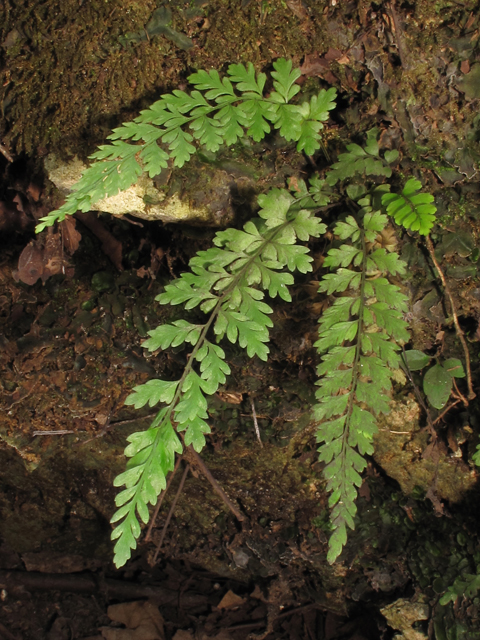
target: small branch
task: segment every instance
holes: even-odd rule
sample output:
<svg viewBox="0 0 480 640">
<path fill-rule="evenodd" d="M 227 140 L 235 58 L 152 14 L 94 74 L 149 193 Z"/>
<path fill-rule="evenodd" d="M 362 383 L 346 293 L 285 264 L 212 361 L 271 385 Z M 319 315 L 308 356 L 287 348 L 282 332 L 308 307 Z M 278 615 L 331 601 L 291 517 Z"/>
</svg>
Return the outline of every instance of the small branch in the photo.
<svg viewBox="0 0 480 640">
<path fill-rule="evenodd" d="M 426 245 L 433 263 L 438 273 L 446 294 L 449 300 L 456 332 L 462 345 L 464 352 L 466 368 L 466 374 L 468 390 L 468 399 L 471 400 L 477 396 L 473 390 L 471 372 L 470 358 L 466 341 L 462 330 L 459 323 L 454 300 L 444 274 L 436 258 L 433 245 L 430 236 L 426 236 Z M 469 404 L 464 400 L 465 405 Z"/>
<path fill-rule="evenodd" d="M 176 461 L 175 466 L 167 482 L 166 487 L 159 497 L 153 514 L 145 537 L 145 542 L 149 542 L 151 537 L 151 533 L 159 511 L 165 497 L 168 491 L 172 481 L 177 471 L 183 457 L 184 456 L 179 456 Z"/>
<path fill-rule="evenodd" d="M 261 437 L 258 422 L 253 398 L 251 398 L 251 404 L 253 420 L 256 434 L 258 442 L 259 442 L 261 448 L 263 448 L 263 444 L 261 440 Z"/>
<path fill-rule="evenodd" d="M 190 463 L 199 468 L 201 472 L 210 483 L 215 491 L 230 510 L 234 514 L 238 521 L 243 522 L 245 521 L 245 517 L 233 503 L 215 479 L 197 452 L 190 446 L 186 449 L 186 453 L 189 459 Z"/>
<path fill-rule="evenodd" d="M 437 417 L 433 423 L 434 425 L 442 419 L 446 413 L 461 401 L 460 397 L 456 401 L 444 409 L 444 411 Z M 465 401 L 463 397 L 462 395 L 462 400 Z"/>
<path fill-rule="evenodd" d="M 40 436 L 62 435 L 72 434 L 80 432 L 81 431 L 67 430 L 57 430 L 39 431 L 37 430 L 32 433 L 33 437 Z"/>
<path fill-rule="evenodd" d="M 182 492 L 186 477 L 190 469 L 190 465 L 187 463 L 176 494 L 171 506 L 160 537 L 153 559 L 153 565 L 156 563 L 160 549 L 163 543 L 168 527 L 181 492 Z"/>
</svg>

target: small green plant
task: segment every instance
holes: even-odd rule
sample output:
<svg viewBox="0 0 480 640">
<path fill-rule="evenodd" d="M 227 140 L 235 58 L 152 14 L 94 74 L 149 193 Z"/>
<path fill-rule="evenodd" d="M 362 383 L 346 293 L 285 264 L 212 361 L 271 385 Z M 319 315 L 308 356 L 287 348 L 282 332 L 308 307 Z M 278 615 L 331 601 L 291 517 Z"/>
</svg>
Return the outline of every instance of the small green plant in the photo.
<svg viewBox="0 0 480 640">
<path fill-rule="evenodd" d="M 465 378 L 465 372 L 461 360 L 454 358 L 445 359 L 442 364 L 438 362 L 428 369 L 423 378 L 423 390 L 431 406 L 437 409 L 442 409 L 447 403 L 452 393 L 455 378 Z M 404 352 L 404 360 L 406 365 L 410 371 L 418 371 L 423 369 L 428 366 L 432 358 L 421 351 L 417 350 L 410 350 Z"/>
<path fill-rule="evenodd" d="M 346 543 L 347 529 L 355 526 L 356 498 L 367 456 L 372 454 L 377 415 L 389 412 L 392 372 L 401 365 L 400 346 L 409 341 L 406 322 L 407 298 L 402 292 L 399 279 L 406 270 L 394 248 L 392 223 L 427 237 L 434 223 L 433 196 L 420 191 L 421 183 L 412 177 L 394 194 L 389 181 L 399 152 L 379 147 L 379 129 L 369 130 L 364 147 L 352 142 L 323 176 L 315 175 L 307 182 L 294 180 L 295 190 L 273 189 L 258 198 L 258 218 L 248 221 L 243 228 L 217 232 L 211 249 L 199 252 L 190 262 L 190 270 L 165 288 L 157 299 L 162 304 L 183 305 L 187 312 L 197 308 L 206 315 L 204 323 L 181 319 L 152 330 L 143 346 L 152 352 L 188 344 L 190 352 L 185 369 L 179 380 L 152 380 L 135 388 L 125 403 L 137 407 L 162 405 L 148 430 L 128 436 L 126 471 L 115 478 L 115 486 L 125 487 L 116 497 L 117 512 L 113 515 L 116 565 L 121 567 L 128 559 L 142 530 L 139 520 L 146 524 L 150 517 L 149 509 L 166 485 L 166 477 L 186 445 L 200 452 L 211 429 L 208 423 L 208 398 L 225 383 L 230 370 L 222 343 L 226 341 L 245 349 L 248 356 L 267 360 L 272 308 L 265 296 L 289 301 L 294 272 L 306 273 L 312 270 L 307 241 L 326 232 L 328 226 L 315 215 L 327 203 L 336 213 L 333 222 L 334 239 L 324 263 L 326 271 L 318 288 L 330 304 L 319 320 L 319 338 L 315 345 L 321 358 L 315 413 L 320 459 L 323 463 L 331 511 L 328 560 L 333 563 Z M 154 176 L 170 159 L 180 168 L 196 151 L 195 142 L 214 152 L 223 144 L 230 145 L 246 133 L 259 141 L 273 128 L 309 156 L 321 146 L 320 132 L 335 104 L 335 89 L 324 90 L 303 104 L 291 103 L 300 90 L 295 82 L 301 72 L 284 59 L 274 63 L 273 90 L 264 96 L 267 76 L 255 73 L 253 66 L 231 65 L 223 80 L 216 71 L 199 71 L 188 78 L 195 88 L 190 94 L 178 90 L 161 98 L 135 120 L 114 130 L 110 145 L 101 146 L 66 203 L 43 219 L 38 231 L 78 211 L 88 211 L 97 200 L 129 187 L 143 170 Z M 450 378 L 456 374 L 442 367 Z"/>
<path fill-rule="evenodd" d="M 447 591 L 445 593 L 440 599 L 440 604 L 444 606 L 451 602 L 455 602 L 459 597 L 474 598 L 480 588 L 480 574 L 468 574 L 468 573 L 456 579 L 452 585 L 448 587 Z"/>
</svg>

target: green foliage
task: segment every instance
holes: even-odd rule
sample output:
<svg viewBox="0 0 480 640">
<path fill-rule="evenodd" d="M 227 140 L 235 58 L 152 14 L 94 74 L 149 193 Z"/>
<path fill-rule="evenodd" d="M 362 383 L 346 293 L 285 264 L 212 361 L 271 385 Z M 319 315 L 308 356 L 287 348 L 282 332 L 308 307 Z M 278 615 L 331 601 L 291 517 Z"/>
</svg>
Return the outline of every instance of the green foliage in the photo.
<svg viewBox="0 0 480 640">
<path fill-rule="evenodd" d="M 231 146 L 246 134 L 260 142 L 274 127 L 288 141 L 296 142 L 297 150 L 312 155 L 320 146 L 321 137 L 320 132 L 335 105 L 336 90 L 332 88 L 320 92 L 301 104 L 291 104 L 292 100 L 301 89 L 296 81 L 301 74 L 299 69 L 292 69 L 292 62 L 279 58 L 273 65 L 273 92 L 263 95 L 267 78 L 264 73 L 256 74 L 253 65 L 230 64 L 226 77 L 221 78 L 216 70 L 199 71 L 189 76 L 188 81 L 195 88 L 189 93 L 180 90 L 164 95 L 135 119 L 116 128 L 108 138 L 112 143 L 100 146 L 90 157 L 95 162 L 85 170 L 62 206 L 41 219 L 37 232 L 79 210 L 85 212 L 93 209 L 97 201 L 129 188 L 144 171 L 152 178 L 166 168 L 170 159 L 175 167 L 182 167 L 197 150 L 197 144 L 214 153 L 223 145 Z"/>
<path fill-rule="evenodd" d="M 381 150 L 376 127 L 368 132 L 365 147 L 351 143 L 323 177 L 313 176 L 308 185 L 301 180 L 292 179 L 293 194 L 285 189 L 273 189 L 258 198 L 260 208 L 257 219 L 248 221 L 241 230 L 232 228 L 217 233 L 211 248 L 199 252 L 190 262 L 190 270 L 165 287 L 165 291 L 156 298 L 161 304 L 182 305 L 187 312 L 196 309 L 207 316 L 204 323 L 181 319 L 152 330 L 143 346 L 152 352 L 189 344 L 189 358 L 180 380 L 152 380 L 134 388 L 125 403 L 138 408 L 163 404 L 148 430 L 128 437 L 126 471 L 115 478 L 115 486 L 125 487 L 116 497 L 117 512 L 113 515 L 116 565 L 121 567 L 130 556 L 153 504 L 166 485 L 166 476 L 174 467 L 175 456 L 187 445 L 201 452 L 210 429 L 208 422 L 208 398 L 227 380 L 230 370 L 221 341 L 239 345 L 251 357 L 267 358 L 272 309 L 265 296 L 289 301 L 294 272 L 306 273 L 312 270 L 312 258 L 303 243 L 326 232 L 326 226 L 311 212 L 329 204 L 333 198 L 348 202 L 350 213 L 337 219 L 334 229 L 336 239 L 323 265 L 330 270 L 321 281 L 319 291 L 332 298 L 332 303 L 319 320 L 319 337 L 315 345 L 321 357 L 315 414 L 318 424 L 319 459 L 324 463 L 332 519 L 328 526 L 322 516 L 317 525 L 331 532 L 327 560 L 332 563 L 340 554 L 347 538 L 347 528 L 354 529 L 357 492 L 368 455 L 372 455 L 377 416 L 389 411 L 392 372 L 400 366 L 399 346 L 409 340 L 403 315 L 407 310 L 407 298 L 390 278 L 404 275 L 406 267 L 397 254 L 382 247 L 379 237 L 386 228 L 389 213 L 401 227 L 427 235 L 434 224 L 433 196 L 419 192 L 421 184 L 410 178 L 399 195 L 390 192 L 391 165 L 399 158 L 396 150 Z M 265 96 L 266 74 L 256 73 L 252 65 L 231 64 L 223 79 L 216 70 L 196 72 L 189 77 L 192 93 L 176 90 L 164 96 L 132 121 L 117 128 L 91 157 L 94 162 L 84 173 L 63 206 L 42 219 L 37 232 L 79 210 L 88 212 L 96 201 L 128 188 L 144 170 L 152 177 L 170 163 L 179 168 L 202 146 L 214 153 L 222 145 L 231 145 L 246 134 L 258 141 L 273 129 L 309 156 L 320 147 L 322 125 L 335 105 L 335 89 L 324 90 L 301 104 L 291 102 L 301 90 L 296 82 L 301 73 L 283 58 L 274 63 L 272 78 L 273 90 Z M 440 370 L 449 381 L 461 374 L 455 361 L 430 368 L 430 379 Z M 409 351 L 410 367 L 415 370 L 427 365 L 424 353 Z M 430 400 L 439 404 L 437 379 L 425 390 Z"/>
<path fill-rule="evenodd" d="M 297 244 L 297 240 L 306 241 L 325 232 L 326 226 L 286 190 L 274 189 L 259 198 L 260 207 L 259 218 L 246 223 L 243 230 L 229 229 L 216 233 L 213 248 L 199 252 L 190 262 L 190 270 L 167 286 L 157 299 L 161 304 L 182 305 L 188 310 L 198 307 L 209 317 L 204 324 L 194 324 L 182 319 L 153 329 L 143 346 L 151 351 L 165 349 L 187 343 L 193 347 L 183 374 L 178 381 L 153 380 L 135 387 L 125 403 L 140 408 L 147 404 L 152 407 L 160 402 L 166 405 L 159 412 L 147 432 L 131 434 L 125 453 L 130 459 L 126 471 L 115 478 L 115 486 L 126 486 L 116 499 L 118 510 L 112 518 L 113 523 L 119 522 L 111 537 L 116 540 L 114 564 L 121 566 L 127 561 L 140 533 L 139 517 L 146 524 L 149 519 L 148 503 L 154 504 L 160 491 L 165 488 L 165 476 L 173 469 L 175 453 L 183 451 L 182 439 L 185 446 L 192 445 L 198 453 L 205 445 L 205 434 L 209 433 L 207 397 L 215 393 L 230 373 L 224 349 L 217 344 L 224 338 L 244 348 L 249 356 L 267 360 L 272 308 L 264 300 L 266 291 L 271 298 L 278 296 L 287 301 L 291 299 L 287 286 L 293 283 L 292 271 L 304 273 L 312 270 L 308 249 Z M 287 92 L 292 90 L 285 85 L 280 90 Z"/>
<path fill-rule="evenodd" d="M 395 253 L 388 254 L 383 248 L 375 248 L 376 235 L 387 225 L 387 216 L 372 209 L 370 196 L 360 200 L 359 223 L 352 215 L 335 225 L 334 233 L 343 243 L 329 251 L 324 265 L 336 271 L 325 275 L 318 290 L 329 295 L 340 294 L 320 318 L 319 338 L 315 345 L 322 356 L 322 361 L 317 370 L 319 377 L 315 415 L 318 422 L 317 440 L 320 444 L 319 457 L 325 464 L 324 472 L 330 497 L 332 535 L 329 541 L 328 561 L 333 562 L 341 552 L 347 537 L 347 527 L 354 529 L 355 523 L 357 488 L 362 484 L 361 473 L 366 466 L 365 456 L 373 453 L 373 437 L 376 431 L 376 417 L 380 413 L 388 413 L 392 370 L 400 367 L 399 342 L 407 342 L 409 337 L 402 315 L 407 309 L 407 299 L 398 286 L 388 282 L 388 276 L 405 273 L 405 266 Z"/>
<path fill-rule="evenodd" d="M 330 186 L 334 186 L 337 182 L 357 176 L 371 176 L 369 175 L 382 176 L 389 178 L 392 174 L 392 170 L 389 165 L 395 161 L 398 157 L 398 152 L 395 150 L 385 151 L 383 158 L 381 155 L 377 138 L 379 131 L 376 127 L 367 132 L 367 140 L 365 146 L 363 147 L 353 143 L 346 145 L 347 152 L 339 155 L 337 162 L 333 164 L 327 176 L 327 182 Z"/>
<path fill-rule="evenodd" d="M 473 574 L 467 574 L 456 579 L 453 585 L 449 586 L 444 595 L 440 598 L 439 603 L 444 606 L 450 602 L 454 602 L 459 598 L 474 598 L 480 588 L 480 574 L 475 575 Z"/>
<path fill-rule="evenodd" d="M 461 360 L 454 358 L 448 358 L 442 364 L 436 363 L 426 372 L 423 378 L 423 390 L 431 406 L 437 409 L 442 409 L 449 400 L 452 390 L 454 378 L 465 378 L 465 373 Z M 431 358 L 422 352 L 417 350 L 410 350 L 405 352 L 404 359 L 407 366 L 410 371 L 415 371 L 423 369 L 430 362 Z"/>
<path fill-rule="evenodd" d="M 480 467 L 480 444 L 478 444 L 475 452 L 472 457 L 473 462 L 478 466 Z"/>
<path fill-rule="evenodd" d="M 382 197 L 382 203 L 387 209 L 387 213 L 393 217 L 396 223 L 404 227 L 413 231 L 417 231 L 421 235 L 428 235 L 433 227 L 435 220 L 436 206 L 432 203 L 434 199 L 433 195 L 426 193 L 419 192 L 422 186 L 419 180 L 412 178 L 406 182 L 401 194 L 385 193 Z"/>
</svg>

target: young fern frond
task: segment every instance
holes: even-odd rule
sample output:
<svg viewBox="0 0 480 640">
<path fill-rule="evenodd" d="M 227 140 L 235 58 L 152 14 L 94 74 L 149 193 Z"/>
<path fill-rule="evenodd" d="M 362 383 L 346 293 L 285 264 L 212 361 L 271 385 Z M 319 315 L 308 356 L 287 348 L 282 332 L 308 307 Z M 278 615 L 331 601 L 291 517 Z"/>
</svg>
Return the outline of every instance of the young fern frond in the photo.
<svg viewBox="0 0 480 640">
<path fill-rule="evenodd" d="M 267 76 L 262 73 L 256 74 L 253 65 L 233 64 L 229 66 L 227 76 L 221 79 L 216 70 L 200 71 L 189 76 L 188 81 L 195 87 L 190 94 L 177 90 L 163 96 L 132 121 L 116 128 L 108 138 L 112 143 L 100 146 L 90 157 L 95 162 L 85 170 L 62 206 L 42 219 L 37 228 L 39 232 L 79 210 L 85 212 L 94 208 L 95 202 L 129 188 L 145 170 L 151 178 L 167 167 L 171 158 L 175 167 L 182 167 L 197 150 L 196 144 L 204 146 L 208 151 L 215 152 L 224 144 L 230 146 L 246 134 L 260 142 L 274 127 L 288 141 L 297 142 L 297 151 L 312 155 L 320 146 L 320 132 L 335 105 L 336 90 L 332 88 L 320 92 L 301 104 L 289 103 L 301 89 L 295 82 L 301 74 L 299 69 L 292 69 L 292 62 L 281 58 L 273 63 L 273 90 L 268 96 L 263 95 Z"/>
<path fill-rule="evenodd" d="M 143 346 L 152 351 L 188 343 L 193 347 L 182 376 L 178 381 L 152 380 L 136 387 L 125 402 L 138 408 L 148 404 L 154 407 L 159 401 L 167 405 L 161 409 L 147 432 L 131 434 L 125 453 L 130 459 L 126 471 L 116 478 L 114 484 L 126 488 L 115 498 L 118 509 L 111 522 L 119 522 L 111 537 L 116 540 L 114 563 L 121 567 L 128 559 L 140 533 L 137 514 L 145 524 L 149 519 L 148 503 L 155 504 L 159 493 L 166 485 L 165 476 L 173 469 L 175 455 L 184 449 L 177 432 L 182 432 L 184 446 L 192 445 L 198 453 L 205 444 L 205 434 L 210 432 L 207 409 L 207 396 L 214 394 L 230 372 L 224 351 L 217 343 L 225 337 L 245 349 L 250 357 L 257 356 L 263 360 L 267 360 L 272 308 L 264 301 L 266 291 L 272 299 L 278 296 L 287 301 L 291 299 L 287 286 L 293 283 L 292 271 L 310 272 L 312 259 L 307 248 L 296 244 L 297 240 L 306 241 L 325 232 L 326 226 L 312 215 L 311 209 L 303 208 L 287 190 L 273 189 L 267 194 L 259 197 L 259 219 L 247 222 L 242 230 L 230 229 L 216 233 L 213 248 L 199 252 L 190 262 L 191 270 L 167 286 L 157 299 L 161 304 L 185 305 L 185 309 L 200 308 L 209 317 L 205 324 L 194 324 L 182 319 L 152 330 Z"/>
<path fill-rule="evenodd" d="M 337 293 L 341 294 L 320 318 L 319 338 L 315 345 L 322 356 L 322 361 L 317 370 L 319 377 L 315 417 L 320 422 L 317 433 L 320 460 L 325 463 L 324 473 L 330 498 L 332 534 L 330 538 L 327 559 L 331 564 L 339 556 L 347 538 L 347 527 L 354 529 L 355 523 L 357 489 L 362 483 L 360 474 L 366 466 L 365 456 L 373 453 L 372 439 L 377 429 L 376 417 L 380 413 L 388 413 L 391 371 L 399 367 L 400 362 L 398 341 L 408 341 L 409 337 L 402 315 L 407 309 L 406 298 L 397 286 L 388 281 L 387 276 L 405 273 L 405 265 L 395 253 L 388 254 L 385 249 L 375 247 L 376 236 L 386 227 L 387 217 L 372 208 L 370 195 L 360 200 L 359 223 L 352 215 L 335 225 L 334 233 L 342 240 L 348 242 L 330 250 L 324 264 L 337 271 L 325 275 L 318 290 L 331 295 Z"/>
</svg>

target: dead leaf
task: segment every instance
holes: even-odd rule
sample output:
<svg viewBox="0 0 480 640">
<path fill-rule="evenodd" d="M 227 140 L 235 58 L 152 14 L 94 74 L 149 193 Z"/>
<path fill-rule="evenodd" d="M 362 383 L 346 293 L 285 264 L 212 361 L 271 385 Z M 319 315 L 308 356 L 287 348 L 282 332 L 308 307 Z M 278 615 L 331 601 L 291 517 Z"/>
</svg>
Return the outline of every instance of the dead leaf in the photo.
<svg viewBox="0 0 480 640">
<path fill-rule="evenodd" d="M 371 498 L 370 490 L 369 487 L 368 482 L 364 481 L 360 487 L 358 493 L 359 496 L 365 498 L 366 502 L 370 502 Z"/>
<path fill-rule="evenodd" d="M 314 54 L 306 55 L 303 63 L 300 69 L 302 75 L 306 75 L 307 77 L 318 76 L 323 76 L 323 74 L 329 70 L 329 63 L 325 59 L 320 57 L 317 52 Z"/>
<path fill-rule="evenodd" d="M 18 265 L 18 269 L 11 274 L 16 282 L 21 281 L 29 285 L 34 285 L 43 273 L 43 251 L 37 241 L 31 241 L 23 250 L 19 258 Z"/>
<path fill-rule="evenodd" d="M 73 255 L 78 248 L 80 241 L 82 237 L 76 228 L 76 223 L 75 219 L 71 216 L 66 216 L 65 220 L 60 223 L 60 229 L 62 234 L 62 238 L 63 244 L 65 250 L 69 255 Z"/>
<path fill-rule="evenodd" d="M 464 60 L 461 62 L 460 69 L 463 74 L 468 74 L 470 70 L 470 64 L 468 60 Z"/>
<path fill-rule="evenodd" d="M 240 404 L 243 400 L 243 394 L 236 392 L 226 392 L 218 391 L 216 395 L 224 402 L 232 404 Z"/>
<path fill-rule="evenodd" d="M 40 198 L 41 192 L 41 187 L 34 183 L 30 183 L 27 188 L 26 193 L 35 201 L 33 202 L 38 202 Z"/>
<path fill-rule="evenodd" d="M 335 61 L 339 60 L 343 56 L 342 52 L 337 49 L 333 48 L 330 48 L 324 56 L 325 60 L 330 61 Z"/>
<path fill-rule="evenodd" d="M 443 504 L 437 495 L 432 485 L 428 490 L 425 497 L 431 501 L 437 515 L 445 515 L 444 505 Z"/>
<path fill-rule="evenodd" d="M 254 591 L 250 594 L 250 597 L 261 601 L 261 602 L 268 603 L 268 599 L 266 599 L 261 589 L 258 584 L 255 587 Z M 316 486 L 315 489 L 316 491 Z"/>
<path fill-rule="evenodd" d="M 221 601 L 217 606 L 218 609 L 223 609 L 235 607 L 239 607 L 245 603 L 245 599 L 241 597 L 236 594 L 230 589 L 224 596 Z"/>
<path fill-rule="evenodd" d="M 164 626 L 164 621 L 156 606 L 149 602 L 140 601 L 124 603 L 109 606 L 107 613 L 112 622 L 123 624 L 127 629 L 103 627 L 100 630 L 105 640 L 165 640 L 163 624 Z"/>
</svg>

